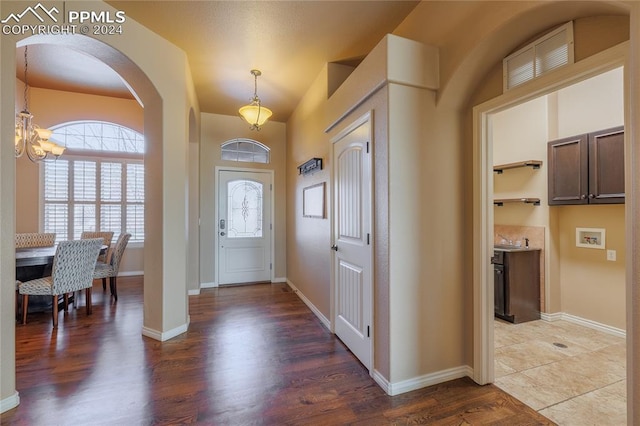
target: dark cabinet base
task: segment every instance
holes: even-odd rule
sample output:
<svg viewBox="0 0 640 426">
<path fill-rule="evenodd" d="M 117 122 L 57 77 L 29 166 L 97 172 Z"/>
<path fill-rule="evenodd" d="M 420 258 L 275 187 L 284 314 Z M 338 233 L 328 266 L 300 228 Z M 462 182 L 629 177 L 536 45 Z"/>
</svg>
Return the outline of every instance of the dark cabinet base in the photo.
<svg viewBox="0 0 640 426">
<path fill-rule="evenodd" d="M 495 317 L 514 323 L 520 323 L 540 319 L 540 270 L 539 263 L 540 249 L 535 249 L 504 252 L 503 264 L 494 265 L 494 295 Z"/>
</svg>

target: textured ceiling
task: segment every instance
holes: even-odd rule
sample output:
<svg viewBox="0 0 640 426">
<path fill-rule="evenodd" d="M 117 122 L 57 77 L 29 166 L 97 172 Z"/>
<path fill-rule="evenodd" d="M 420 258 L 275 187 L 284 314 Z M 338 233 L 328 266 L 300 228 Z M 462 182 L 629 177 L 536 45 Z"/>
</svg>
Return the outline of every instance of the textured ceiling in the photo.
<svg viewBox="0 0 640 426">
<path fill-rule="evenodd" d="M 253 94 L 253 77 L 249 70 L 256 68 L 264 73 L 258 80 L 258 93 L 264 105 L 273 110 L 275 121 L 286 121 L 325 63 L 363 58 L 387 33 L 392 32 L 419 2 L 413 1 L 388 1 L 106 1 L 114 8 L 125 11 L 127 17 L 139 22 L 186 52 L 193 77 L 201 111 L 220 114 L 235 115 L 240 106 L 248 103 Z M 30 46 L 29 51 L 29 82 L 32 86 L 121 97 L 131 97 L 121 79 L 107 66 L 69 48 L 45 46 Z M 23 80 L 23 49 L 18 49 L 17 76 Z"/>
</svg>

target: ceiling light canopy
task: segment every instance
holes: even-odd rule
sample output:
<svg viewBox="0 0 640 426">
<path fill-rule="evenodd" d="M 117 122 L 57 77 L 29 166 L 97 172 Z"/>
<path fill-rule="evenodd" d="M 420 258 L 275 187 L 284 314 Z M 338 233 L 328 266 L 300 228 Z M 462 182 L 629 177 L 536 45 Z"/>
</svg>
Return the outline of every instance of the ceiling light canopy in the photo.
<svg viewBox="0 0 640 426">
<path fill-rule="evenodd" d="M 26 152 L 28 157 L 31 161 L 36 162 L 43 160 L 50 155 L 57 158 L 64 152 L 65 148 L 49 140 L 52 133 L 50 129 L 39 128 L 33 121 L 33 116 L 28 109 L 28 46 L 25 46 L 24 57 L 24 109 L 16 115 L 15 132 L 15 157 L 19 158 Z"/>
<path fill-rule="evenodd" d="M 261 126 L 269 119 L 272 114 L 271 110 L 261 105 L 261 101 L 257 94 L 257 77 L 261 75 L 261 71 L 255 69 L 250 71 L 254 78 L 254 94 L 250 104 L 244 106 L 239 109 L 239 114 L 247 123 L 251 125 L 251 130 L 260 130 Z"/>
</svg>

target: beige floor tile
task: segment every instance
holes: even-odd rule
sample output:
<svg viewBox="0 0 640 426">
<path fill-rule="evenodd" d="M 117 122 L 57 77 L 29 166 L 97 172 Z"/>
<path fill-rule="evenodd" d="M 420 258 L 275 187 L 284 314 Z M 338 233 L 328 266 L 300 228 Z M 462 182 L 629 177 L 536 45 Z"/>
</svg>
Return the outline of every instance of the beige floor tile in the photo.
<svg viewBox="0 0 640 426">
<path fill-rule="evenodd" d="M 541 320 L 516 325 L 497 320 L 494 328 L 496 385 L 561 426 L 581 425 L 624 425 L 626 421 L 626 346 L 625 339 L 566 321 L 549 322 Z M 558 347 L 553 343 L 558 343 L 567 347 Z"/>
<path fill-rule="evenodd" d="M 540 410 L 541 414 L 562 426 L 584 426 L 588 425 L 607 426 L 622 426 L 626 425 L 626 398 L 620 398 L 617 390 L 612 392 L 606 387 L 571 399 L 553 406 Z M 614 388 L 619 387 L 618 383 L 610 386 Z"/>
<path fill-rule="evenodd" d="M 564 359 L 567 355 L 561 353 L 551 344 L 537 340 L 526 342 L 494 349 L 494 355 L 495 359 L 510 368 L 516 371 L 520 371 L 557 361 Z"/>
<path fill-rule="evenodd" d="M 562 389 L 552 386 L 547 383 L 541 383 L 534 379 L 521 373 L 515 373 L 510 375 L 496 379 L 495 385 L 535 410 L 539 410 L 566 400 L 570 396 Z"/>
</svg>

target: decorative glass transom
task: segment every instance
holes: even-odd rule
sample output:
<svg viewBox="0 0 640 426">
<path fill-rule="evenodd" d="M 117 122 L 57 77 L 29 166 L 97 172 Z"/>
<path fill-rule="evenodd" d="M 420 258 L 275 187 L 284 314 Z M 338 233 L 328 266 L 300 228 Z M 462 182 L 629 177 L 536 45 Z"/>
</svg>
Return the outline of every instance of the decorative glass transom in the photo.
<svg viewBox="0 0 640 426">
<path fill-rule="evenodd" d="M 228 230 L 228 238 L 260 238 L 263 234 L 263 184 L 258 182 L 247 180 L 234 180 L 227 183 L 227 188 L 228 200 L 227 204 Z"/>
<path fill-rule="evenodd" d="M 53 132 L 51 139 L 57 143 L 64 146 L 68 149 L 73 149 L 97 151 L 129 153 L 144 153 L 144 135 L 129 128 L 112 123 L 97 121 L 77 121 L 65 123 L 51 128 Z"/>
<path fill-rule="evenodd" d="M 245 162 L 264 163 L 266 164 L 270 162 L 270 149 L 263 144 L 254 140 L 242 138 L 235 138 L 237 139 L 229 140 L 221 145 L 221 159 L 230 161 Z"/>
</svg>

